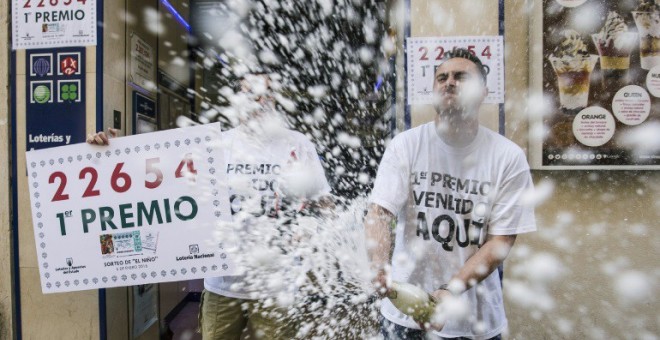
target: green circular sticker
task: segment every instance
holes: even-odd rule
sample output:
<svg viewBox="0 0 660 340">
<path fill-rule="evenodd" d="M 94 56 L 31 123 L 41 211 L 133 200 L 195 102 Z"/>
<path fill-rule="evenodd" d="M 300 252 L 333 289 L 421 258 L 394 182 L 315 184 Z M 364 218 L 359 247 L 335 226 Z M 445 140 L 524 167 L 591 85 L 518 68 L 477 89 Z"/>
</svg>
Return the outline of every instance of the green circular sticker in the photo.
<svg viewBox="0 0 660 340">
<path fill-rule="evenodd" d="M 44 85 L 40 85 L 35 88 L 33 93 L 33 97 L 36 102 L 41 104 L 46 102 L 49 101 L 50 97 L 50 91 L 48 87 Z"/>
</svg>

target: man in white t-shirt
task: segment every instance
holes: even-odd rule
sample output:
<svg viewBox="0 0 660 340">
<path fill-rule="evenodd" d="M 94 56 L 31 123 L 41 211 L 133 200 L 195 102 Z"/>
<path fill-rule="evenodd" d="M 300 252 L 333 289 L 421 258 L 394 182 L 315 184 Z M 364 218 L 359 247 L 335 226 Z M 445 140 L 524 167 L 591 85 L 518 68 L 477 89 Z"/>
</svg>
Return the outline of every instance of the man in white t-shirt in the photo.
<svg viewBox="0 0 660 340">
<path fill-rule="evenodd" d="M 297 232 L 285 222 L 305 204 L 329 198 L 330 189 L 314 146 L 308 138 L 301 133 L 288 129 L 275 111 L 269 77 L 262 75 L 249 75 L 242 81 L 242 91 L 234 99 L 238 100 L 233 106 L 243 111 L 243 118 L 236 128 L 223 132 L 221 136 L 230 195 L 235 243 L 238 249 L 235 253 L 238 266 L 244 271 L 242 275 L 211 278 L 205 279 L 200 314 L 200 324 L 204 339 L 240 339 L 244 328 L 249 326 L 255 338 L 272 339 L 290 339 L 295 337 L 297 320 L 291 318 L 286 308 L 278 307 L 277 297 L 287 289 L 295 289 L 295 285 L 286 286 L 288 281 L 292 281 L 287 272 L 287 265 L 296 265 L 294 256 L 282 256 L 284 251 L 291 250 Z"/>
<path fill-rule="evenodd" d="M 220 134 L 219 146 L 226 163 L 224 167 L 228 183 L 232 216 L 232 221 L 218 231 L 221 241 L 231 247 L 232 258 L 243 274 L 205 279 L 199 314 L 201 332 L 204 340 L 240 340 L 246 328 L 250 330 L 251 338 L 264 339 L 291 339 L 296 336 L 299 320 L 278 302 L 278 296 L 297 288 L 288 266 L 295 265 L 297 260 L 293 254 L 284 254 L 295 248 L 296 238 L 300 237 L 291 221 L 299 211 L 312 205 L 327 209 L 331 207 L 330 189 L 314 145 L 304 134 L 286 128 L 286 124 L 275 110 L 270 76 L 262 74 L 248 74 L 242 79 L 239 91 L 231 98 L 233 114 L 239 126 Z M 108 145 L 108 134 L 99 132 L 88 136 L 87 143 Z M 109 135 L 116 137 L 117 131 L 109 128 Z"/>
<path fill-rule="evenodd" d="M 480 125 L 478 119 L 479 108 L 487 94 L 486 81 L 487 70 L 478 58 L 464 48 L 446 54 L 443 63 L 436 68 L 434 78 L 435 108 L 437 115 L 434 121 L 399 134 L 389 144 L 379 166 L 365 222 L 371 262 L 377 273 L 376 282 L 382 295 L 390 289 L 392 281 L 410 283 L 423 289 L 434 297 L 439 306 L 430 321 L 423 324 L 399 311 L 388 298 L 382 300 L 383 334 L 386 339 L 424 339 L 428 336 L 445 338 L 498 339 L 507 325 L 504 309 L 500 278 L 496 269 L 506 258 L 518 234 L 536 230 L 533 208 L 523 202 L 523 196 L 534 188 L 524 152 L 511 141 Z M 393 252 L 390 259 L 391 225 L 397 219 Z"/>
</svg>

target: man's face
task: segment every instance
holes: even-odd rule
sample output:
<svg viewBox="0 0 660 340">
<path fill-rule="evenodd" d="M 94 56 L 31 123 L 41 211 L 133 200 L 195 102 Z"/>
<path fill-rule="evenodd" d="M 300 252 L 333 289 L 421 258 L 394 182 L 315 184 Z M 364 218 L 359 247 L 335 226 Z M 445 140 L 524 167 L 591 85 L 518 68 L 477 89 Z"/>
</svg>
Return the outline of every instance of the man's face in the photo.
<svg viewBox="0 0 660 340">
<path fill-rule="evenodd" d="M 278 113 L 275 107 L 275 101 L 272 91 L 272 84 L 268 75 L 258 74 L 248 75 L 241 81 L 241 91 L 235 96 L 237 100 L 232 104 L 238 109 L 240 122 L 256 135 L 267 137 L 274 137 L 279 135 L 286 126 L 282 116 Z"/>
<path fill-rule="evenodd" d="M 435 108 L 437 113 L 460 112 L 468 114 L 477 113 L 479 107 L 487 95 L 487 89 L 484 83 L 480 72 L 476 64 L 469 60 L 462 58 L 453 58 L 446 61 L 437 68 L 435 73 L 434 82 Z"/>
<path fill-rule="evenodd" d="M 247 115 L 245 117 L 247 120 L 257 118 L 261 118 L 265 113 L 273 110 L 274 103 L 271 93 L 268 75 L 258 74 L 253 75 L 247 75 L 241 82 L 241 91 L 239 95 L 242 99 L 241 107 Z"/>
<path fill-rule="evenodd" d="M 241 82 L 241 92 L 245 93 L 252 100 L 256 102 L 262 103 L 270 99 L 270 87 L 269 80 L 268 76 L 260 74 L 254 75 L 247 75 Z"/>
</svg>

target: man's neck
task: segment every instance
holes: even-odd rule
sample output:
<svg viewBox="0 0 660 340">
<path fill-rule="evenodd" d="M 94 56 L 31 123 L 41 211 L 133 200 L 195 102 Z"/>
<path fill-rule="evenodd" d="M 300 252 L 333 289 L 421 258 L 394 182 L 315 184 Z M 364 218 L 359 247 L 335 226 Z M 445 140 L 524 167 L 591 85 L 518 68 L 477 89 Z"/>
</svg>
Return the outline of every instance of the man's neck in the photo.
<svg viewBox="0 0 660 340">
<path fill-rule="evenodd" d="M 448 145 L 455 147 L 464 147 L 470 144 L 476 138 L 479 128 L 478 113 L 474 113 L 467 115 L 455 112 L 453 113 L 437 113 L 435 120 L 435 127 L 439 137 Z"/>
</svg>

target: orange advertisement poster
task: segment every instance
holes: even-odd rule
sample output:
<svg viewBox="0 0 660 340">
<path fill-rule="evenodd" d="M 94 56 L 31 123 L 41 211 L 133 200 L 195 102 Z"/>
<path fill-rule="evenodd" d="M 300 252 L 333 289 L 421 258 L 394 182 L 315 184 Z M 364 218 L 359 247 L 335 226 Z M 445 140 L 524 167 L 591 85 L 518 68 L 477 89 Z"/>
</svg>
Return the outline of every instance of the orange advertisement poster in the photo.
<svg viewBox="0 0 660 340">
<path fill-rule="evenodd" d="M 549 108 L 543 118 L 542 165 L 567 167 L 574 166 L 614 167 L 621 166 L 660 166 L 660 56 L 660 6 L 649 0 L 616 1 L 612 0 L 594 1 L 543 0 L 543 6 L 542 71 L 544 95 Z"/>
</svg>

